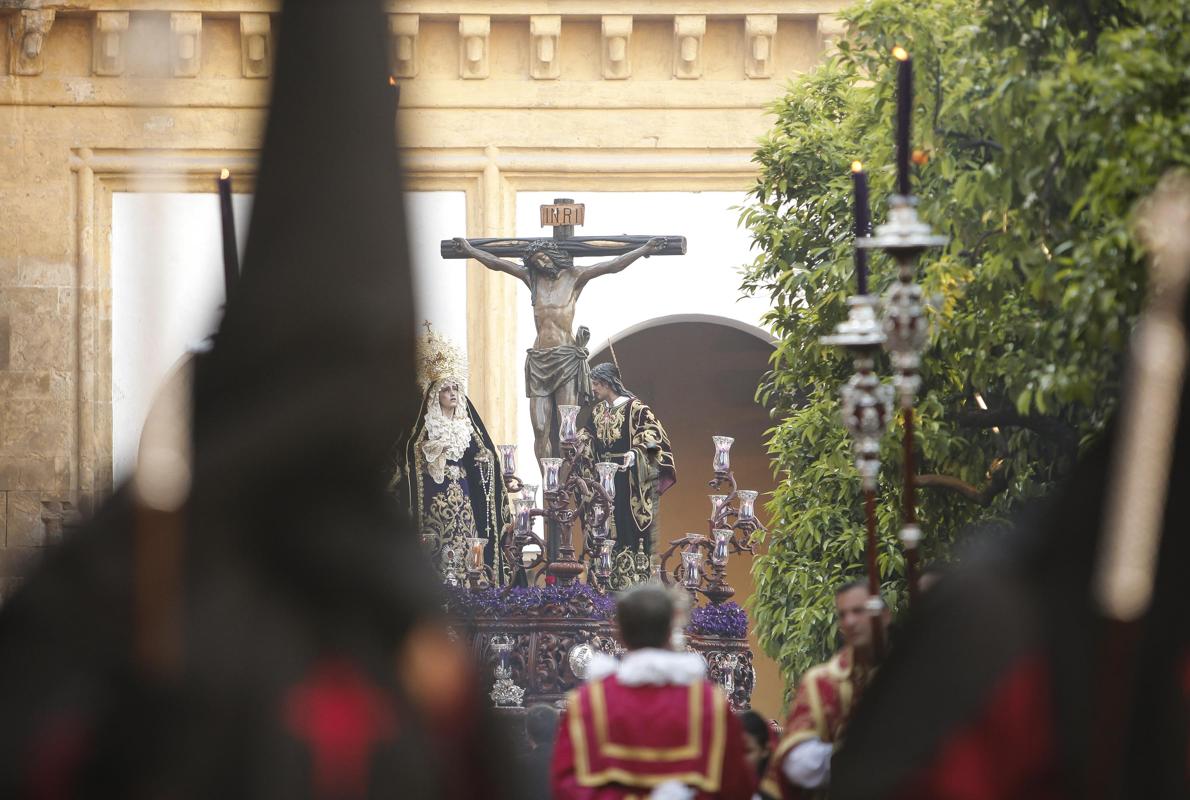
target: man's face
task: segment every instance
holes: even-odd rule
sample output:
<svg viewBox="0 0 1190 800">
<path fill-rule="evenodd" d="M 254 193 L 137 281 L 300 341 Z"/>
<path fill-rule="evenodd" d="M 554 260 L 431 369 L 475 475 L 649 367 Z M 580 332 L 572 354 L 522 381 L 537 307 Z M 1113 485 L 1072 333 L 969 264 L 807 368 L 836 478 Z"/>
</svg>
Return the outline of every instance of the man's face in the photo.
<svg viewBox="0 0 1190 800">
<path fill-rule="evenodd" d="M 548 271 L 554 269 L 555 265 L 551 258 L 544 252 L 540 251 L 533 254 L 530 259 L 531 265 L 538 269 Z"/>
<path fill-rule="evenodd" d="M 607 402 L 615 399 L 617 395 L 607 383 L 597 379 L 591 379 L 591 390 L 597 400 Z"/>
<path fill-rule="evenodd" d="M 863 650 L 871 647 L 871 621 L 865 605 L 869 595 L 863 587 L 855 587 L 836 595 L 835 601 L 838 625 L 845 644 L 859 650 Z"/>
<path fill-rule="evenodd" d="M 441 387 L 439 393 L 439 403 L 444 414 L 448 416 L 452 416 L 459 403 L 459 387 L 457 383 L 453 382 L 447 382 Z"/>
</svg>

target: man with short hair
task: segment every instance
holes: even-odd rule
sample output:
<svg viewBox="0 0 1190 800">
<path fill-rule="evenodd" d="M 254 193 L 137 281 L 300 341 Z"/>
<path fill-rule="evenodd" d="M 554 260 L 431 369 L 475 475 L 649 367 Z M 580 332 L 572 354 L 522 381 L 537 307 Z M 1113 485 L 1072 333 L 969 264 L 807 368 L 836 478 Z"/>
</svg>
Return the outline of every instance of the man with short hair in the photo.
<svg viewBox="0 0 1190 800">
<path fill-rule="evenodd" d="M 588 666 L 588 683 L 569 694 L 554 753 L 551 783 L 556 800 L 619 800 L 669 797 L 734 800 L 750 800 L 755 781 L 745 759 L 742 729 L 719 688 L 705 680 L 706 664 L 698 654 L 668 650 L 675 605 L 668 591 L 657 584 L 641 584 L 626 591 L 618 598 L 616 616 L 620 640 L 628 651 L 620 662 L 605 656 L 593 659 Z"/>
<path fill-rule="evenodd" d="M 867 578 L 861 577 L 844 583 L 836 590 L 835 601 L 837 623 L 844 645 L 829 661 L 813 667 L 804 674 L 798 688 L 782 738 L 771 759 L 761 787 L 766 795 L 790 800 L 813 797 L 816 793 L 829 787 L 831 756 L 841 742 L 849 716 L 875 670 L 872 617 L 867 606 L 870 596 Z M 880 622 L 887 630 L 888 612 L 885 608 Z"/>
<path fill-rule="evenodd" d="M 524 783 L 528 793 L 526 800 L 548 800 L 550 796 L 550 767 L 557 733 L 559 713 L 554 707 L 544 704 L 533 704 L 525 712 L 525 734 L 531 749 L 524 758 Z"/>
</svg>

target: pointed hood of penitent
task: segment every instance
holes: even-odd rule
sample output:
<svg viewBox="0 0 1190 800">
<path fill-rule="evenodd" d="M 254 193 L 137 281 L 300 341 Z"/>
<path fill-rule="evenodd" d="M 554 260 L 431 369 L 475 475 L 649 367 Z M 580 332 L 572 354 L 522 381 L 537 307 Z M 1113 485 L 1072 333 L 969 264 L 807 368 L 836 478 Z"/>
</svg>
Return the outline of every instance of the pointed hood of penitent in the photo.
<svg viewBox="0 0 1190 800">
<path fill-rule="evenodd" d="M 219 330 L 216 347 L 203 367 L 196 398 L 195 430 L 198 479 L 215 477 L 227 492 L 267 470 L 292 490 L 297 484 L 383 481 L 386 455 L 400 432 L 412 424 L 417 400 L 413 383 L 415 323 L 394 131 L 395 94 L 386 74 L 385 21 L 378 3 L 350 0 L 331 3 L 314 0 L 290 0 L 281 18 L 276 78 L 241 281 Z"/>
</svg>

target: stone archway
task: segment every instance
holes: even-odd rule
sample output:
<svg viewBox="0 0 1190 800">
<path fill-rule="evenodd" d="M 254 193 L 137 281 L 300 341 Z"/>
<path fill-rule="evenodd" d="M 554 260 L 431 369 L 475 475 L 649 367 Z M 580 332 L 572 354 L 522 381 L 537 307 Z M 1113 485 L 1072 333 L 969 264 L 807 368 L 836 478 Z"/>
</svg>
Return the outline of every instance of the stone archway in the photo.
<svg viewBox="0 0 1190 800">
<path fill-rule="evenodd" d="M 612 343 L 626 386 L 653 407 L 670 435 L 680 480 L 662 499 L 662 534 L 670 540 L 690 531 L 705 532 L 710 511 L 707 482 L 711 478 L 712 434 L 733 435 L 732 465 L 740 488 L 759 490 L 764 498 L 774 485 L 764 444 L 764 431 L 772 425 L 767 410 L 755 402 L 754 394 L 774 348 L 771 337 L 764 331 L 727 318 L 695 315 L 651 320 L 616 336 Z M 752 645 L 756 657 L 757 687 L 752 700 L 755 708 L 767 717 L 777 717 L 783 710 L 783 682 L 775 662 L 763 656 L 753 636 Z M 737 556 L 729 563 L 729 579 L 738 592 L 735 599 L 743 605 L 752 593 L 751 558 Z M 592 363 L 611 361 L 611 352 L 606 341 L 594 352 Z M 758 507 L 761 520 L 767 523 L 767 515 Z"/>
</svg>

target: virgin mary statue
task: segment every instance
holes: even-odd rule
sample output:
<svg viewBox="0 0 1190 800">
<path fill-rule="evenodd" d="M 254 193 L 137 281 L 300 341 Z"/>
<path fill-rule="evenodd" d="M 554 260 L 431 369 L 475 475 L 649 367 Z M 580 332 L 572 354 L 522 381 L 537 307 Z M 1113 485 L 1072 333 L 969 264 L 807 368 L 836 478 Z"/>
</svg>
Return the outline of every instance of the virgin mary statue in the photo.
<svg viewBox="0 0 1190 800">
<path fill-rule="evenodd" d="M 466 365 L 458 349 L 428 327 L 419 343 L 418 366 L 423 398 L 415 425 L 400 450 L 398 469 L 393 482 L 401 499 L 413 515 L 422 540 L 446 584 L 462 585 L 467 579 L 468 540 L 483 539 L 484 564 L 490 569 L 490 581 L 503 584 L 507 578 L 499 545 L 501 534 L 510 517 L 497 454 L 488 432 L 466 393 Z"/>
</svg>

